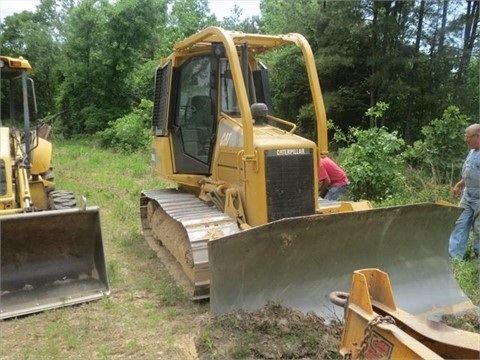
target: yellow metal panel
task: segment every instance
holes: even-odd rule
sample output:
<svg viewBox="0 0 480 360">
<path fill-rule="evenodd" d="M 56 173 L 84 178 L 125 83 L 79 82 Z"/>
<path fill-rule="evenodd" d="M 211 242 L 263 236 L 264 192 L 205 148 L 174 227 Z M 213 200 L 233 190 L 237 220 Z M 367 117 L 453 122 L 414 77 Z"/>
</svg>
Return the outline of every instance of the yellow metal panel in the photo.
<svg viewBox="0 0 480 360">
<path fill-rule="evenodd" d="M 10 133 L 9 128 L 5 127 L 0 127 L 0 158 L 4 163 L 5 189 L 5 193 L 0 195 L 0 209 L 6 209 L 14 207 L 14 200 L 12 180 L 12 169 L 10 151 Z"/>
<path fill-rule="evenodd" d="M 32 170 L 32 174 L 38 175 L 44 173 L 49 170 L 51 166 L 52 152 L 52 144 L 48 141 L 38 137 L 38 145 L 33 149 L 33 153 L 32 160 L 33 158 Z"/>
<path fill-rule="evenodd" d="M 173 163 L 174 163 L 171 151 L 170 138 L 168 137 L 154 137 L 152 143 L 151 162 L 153 171 L 156 175 L 163 176 L 167 177 L 173 175 Z"/>
<path fill-rule="evenodd" d="M 244 161 L 244 170 L 242 173 L 241 181 L 243 182 L 243 187 L 241 191 L 243 203 L 246 210 L 246 217 L 247 223 L 251 226 L 257 226 L 268 222 L 268 217 L 265 181 L 265 165 L 262 151 L 261 155 L 257 153 L 256 161 Z"/>
<path fill-rule="evenodd" d="M 49 209 L 48 201 L 48 197 L 46 192 L 45 189 L 43 181 L 39 180 L 40 181 L 36 181 L 30 182 L 30 191 L 32 199 L 33 204 L 36 209 L 45 210 Z"/>
<path fill-rule="evenodd" d="M 10 137 L 10 132 L 8 127 L 0 127 L 0 157 L 2 158 L 9 157 L 10 155 L 10 143 L 9 139 Z"/>
<path fill-rule="evenodd" d="M 218 160 L 214 161 L 213 168 L 212 177 L 215 179 L 220 179 L 226 183 L 240 185 L 239 181 L 240 177 L 239 175 L 242 170 L 241 166 L 243 162 L 241 158 L 239 149 L 230 149 L 221 147 L 218 153 Z"/>
<path fill-rule="evenodd" d="M 373 207 L 369 201 L 364 200 L 356 202 L 350 201 L 339 201 L 341 202 L 333 201 L 326 201 L 324 204 L 321 200 L 320 205 L 318 210 L 317 208 L 317 213 L 325 214 L 330 213 L 349 212 L 354 211 L 367 210 L 373 208 Z"/>
</svg>

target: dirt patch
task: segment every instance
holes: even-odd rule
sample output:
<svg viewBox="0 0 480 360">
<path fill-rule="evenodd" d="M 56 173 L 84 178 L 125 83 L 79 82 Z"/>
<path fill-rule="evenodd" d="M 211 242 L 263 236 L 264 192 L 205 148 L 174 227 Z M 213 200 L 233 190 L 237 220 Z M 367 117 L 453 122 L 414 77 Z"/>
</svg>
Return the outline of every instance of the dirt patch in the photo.
<svg viewBox="0 0 480 360">
<path fill-rule="evenodd" d="M 339 352 L 343 328 L 342 321 L 333 321 L 327 325 L 323 319 L 313 313 L 305 314 L 295 309 L 287 308 L 275 303 L 268 303 L 265 307 L 256 312 L 239 311 L 217 316 L 206 314 L 200 321 L 199 325 L 200 331 L 195 340 L 196 353 L 197 359 L 203 360 L 222 359 L 325 359 L 343 359 Z M 474 309 L 459 315 L 449 315 L 444 317 L 442 322 L 452 327 L 471 332 L 480 333 L 480 309 Z"/>
<path fill-rule="evenodd" d="M 299 311 L 284 307 L 278 304 L 270 303 L 259 311 L 255 312 L 240 311 L 224 315 L 205 317 L 200 334 L 196 341 L 198 355 L 200 359 L 293 359 L 342 359 L 338 352 L 342 333 L 342 326 L 340 322 L 331 322 L 328 326 L 323 319 L 312 313 L 305 314 Z"/>
<path fill-rule="evenodd" d="M 466 313 L 455 315 L 447 315 L 443 317 L 442 322 L 443 322 L 452 327 L 463 330 L 471 332 L 480 333 L 480 308 L 476 308 L 478 309 L 474 309 L 464 312 Z"/>
</svg>

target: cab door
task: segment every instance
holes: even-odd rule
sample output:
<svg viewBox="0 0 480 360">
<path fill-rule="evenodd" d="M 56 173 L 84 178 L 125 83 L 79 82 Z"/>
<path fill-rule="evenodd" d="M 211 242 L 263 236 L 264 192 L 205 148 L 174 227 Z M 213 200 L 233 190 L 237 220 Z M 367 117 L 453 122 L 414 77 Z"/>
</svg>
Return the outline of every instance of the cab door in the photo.
<svg viewBox="0 0 480 360">
<path fill-rule="evenodd" d="M 216 113 L 210 83 L 210 56 L 201 56 L 190 59 L 175 71 L 173 80 L 174 114 L 173 121 L 170 121 L 175 168 L 177 173 L 189 173 L 209 175 L 215 137 L 216 123 Z"/>
</svg>

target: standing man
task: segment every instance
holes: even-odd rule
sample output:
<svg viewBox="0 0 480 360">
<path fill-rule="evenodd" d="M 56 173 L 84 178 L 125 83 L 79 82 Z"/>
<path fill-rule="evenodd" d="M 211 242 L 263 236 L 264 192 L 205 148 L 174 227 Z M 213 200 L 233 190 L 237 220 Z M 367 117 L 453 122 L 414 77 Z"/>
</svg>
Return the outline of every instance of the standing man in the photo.
<svg viewBox="0 0 480 360">
<path fill-rule="evenodd" d="M 318 174 L 320 196 L 327 200 L 338 200 L 339 197 L 344 191 L 349 184 L 349 181 L 344 170 L 332 160 L 326 156 L 322 156 L 320 159 Z"/>
<path fill-rule="evenodd" d="M 461 198 L 459 206 L 464 209 L 455 224 L 455 227 L 449 239 L 449 257 L 463 259 L 466 252 L 470 231 L 473 226 L 473 235 L 475 256 L 478 258 L 480 251 L 480 220 L 479 216 L 480 196 L 480 124 L 474 124 L 467 127 L 465 131 L 465 139 L 470 150 L 464 162 L 462 169 L 462 179 L 455 184 L 452 189 L 452 195 L 456 198 Z"/>
</svg>

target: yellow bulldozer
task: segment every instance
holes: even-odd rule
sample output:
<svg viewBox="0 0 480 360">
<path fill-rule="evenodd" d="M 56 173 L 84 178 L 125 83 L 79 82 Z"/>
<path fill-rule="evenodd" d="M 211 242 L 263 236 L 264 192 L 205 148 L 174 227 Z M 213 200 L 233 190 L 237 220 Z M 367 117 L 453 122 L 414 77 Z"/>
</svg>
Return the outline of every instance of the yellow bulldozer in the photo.
<svg viewBox="0 0 480 360">
<path fill-rule="evenodd" d="M 258 310 L 270 300 L 305 311 L 313 311 L 327 319 L 342 317 L 343 313 L 329 301 L 331 291 L 349 291 L 352 271 L 365 268 L 379 268 L 389 273 L 399 306 L 415 315 L 435 316 L 469 309 L 474 305 L 458 286 L 451 271 L 447 251 L 448 236 L 459 213 L 458 207 L 429 203 L 373 209 L 369 202 L 331 202 L 319 198 L 317 173 L 319 156 L 328 154 L 326 114 L 313 54 L 307 41 L 301 34 L 271 35 L 250 34 L 209 27 L 175 44 L 173 53 L 161 61 L 156 73 L 152 129 L 152 165 L 155 174 L 175 184 L 169 189 L 142 190 L 140 199 L 142 230 L 147 241 L 167 263 L 178 281 L 187 287 L 192 299 L 210 298 L 211 313 L 220 314 L 239 309 Z M 293 122 L 275 116 L 264 55 L 286 46 L 296 47 L 303 58 L 316 120 L 316 142 L 298 136 Z"/>
<path fill-rule="evenodd" d="M 73 192 L 55 189 L 52 161 L 52 145 L 48 138 L 50 127 L 44 124 L 32 127 L 31 120 L 36 114 L 36 100 L 33 80 L 28 76 L 31 71 L 31 64 L 26 59 L 0 56 L 0 101 L 0 265 L 0 319 L 5 319 L 102 298 L 110 292 L 107 279 L 99 212 L 97 207 L 78 206 Z"/>
</svg>

